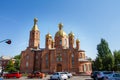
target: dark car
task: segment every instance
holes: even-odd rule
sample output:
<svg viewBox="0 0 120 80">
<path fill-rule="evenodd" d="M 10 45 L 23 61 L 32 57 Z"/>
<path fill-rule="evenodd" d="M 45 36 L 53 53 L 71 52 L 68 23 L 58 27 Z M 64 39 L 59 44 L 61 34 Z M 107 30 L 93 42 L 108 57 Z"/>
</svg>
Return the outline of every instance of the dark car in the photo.
<svg viewBox="0 0 120 80">
<path fill-rule="evenodd" d="M 104 80 L 105 76 L 106 76 L 113 73 L 112 71 L 95 71 L 91 73 L 91 78 L 93 78 L 95 80 Z"/>
<path fill-rule="evenodd" d="M 93 71 L 91 74 L 91 78 L 94 78 L 92 79 L 97 80 L 97 74 L 100 72 L 98 71 Z"/>
</svg>

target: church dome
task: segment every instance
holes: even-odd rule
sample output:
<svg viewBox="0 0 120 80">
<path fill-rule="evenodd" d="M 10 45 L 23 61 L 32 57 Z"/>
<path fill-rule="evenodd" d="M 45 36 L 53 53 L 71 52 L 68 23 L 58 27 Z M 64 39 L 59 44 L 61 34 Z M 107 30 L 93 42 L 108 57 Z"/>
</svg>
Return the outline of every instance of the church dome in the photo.
<svg viewBox="0 0 120 80">
<path fill-rule="evenodd" d="M 81 41 L 78 39 L 76 39 L 76 42 L 79 43 Z"/>
<path fill-rule="evenodd" d="M 69 37 L 74 37 L 74 33 L 72 32 L 70 32 L 69 35 Z"/>
<path fill-rule="evenodd" d="M 52 37 L 49 32 L 46 36 L 46 38 L 51 38 Z"/>
<path fill-rule="evenodd" d="M 55 38 L 56 37 L 62 36 L 63 37 L 68 35 L 62 30 L 63 26 L 63 24 L 61 23 L 57 26 L 59 27 L 59 31 L 55 34 Z"/>
</svg>

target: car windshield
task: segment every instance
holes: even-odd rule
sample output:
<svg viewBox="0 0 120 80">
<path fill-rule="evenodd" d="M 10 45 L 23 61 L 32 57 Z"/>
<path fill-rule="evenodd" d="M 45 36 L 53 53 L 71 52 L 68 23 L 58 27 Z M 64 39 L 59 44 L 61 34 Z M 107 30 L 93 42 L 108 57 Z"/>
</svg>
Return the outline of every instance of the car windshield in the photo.
<svg viewBox="0 0 120 80">
<path fill-rule="evenodd" d="M 62 72 L 62 73 L 59 74 L 66 74 Z"/>
</svg>

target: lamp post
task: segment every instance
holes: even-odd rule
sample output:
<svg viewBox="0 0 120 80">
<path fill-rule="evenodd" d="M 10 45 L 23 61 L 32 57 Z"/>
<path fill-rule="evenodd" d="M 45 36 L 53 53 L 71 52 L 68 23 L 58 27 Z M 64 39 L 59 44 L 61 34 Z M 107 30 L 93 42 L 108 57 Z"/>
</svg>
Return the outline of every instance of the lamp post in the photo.
<svg viewBox="0 0 120 80">
<path fill-rule="evenodd" d="M 34 52 L 33 57 L 33 61 L 34 59 L 33 64 L 33 73 L 34 73 L 36 69 L 35 70 L 36 62 L 36 57 L 37 51 L 40 51 L 40 49 L 38 49 L 30 48 L 30 50 Z"/>
<path fill-rule="evenodd" d="M 7 39 L 0 41 L 0 43 L 4 42 L 8 44 L 11 44 L 11 40 L 10 39 Z"/>
<path fill-rule="evenodd" d="M 11 44 L 11 40 L 10 39 L 7 39 L 0 41 L 0 43 L 4 42 L 8 44 Z M 3 74 L 4 64 L 3 63 L 3 59 L 2 62 L 2 69 L 1 76 Z"/>
</svg>

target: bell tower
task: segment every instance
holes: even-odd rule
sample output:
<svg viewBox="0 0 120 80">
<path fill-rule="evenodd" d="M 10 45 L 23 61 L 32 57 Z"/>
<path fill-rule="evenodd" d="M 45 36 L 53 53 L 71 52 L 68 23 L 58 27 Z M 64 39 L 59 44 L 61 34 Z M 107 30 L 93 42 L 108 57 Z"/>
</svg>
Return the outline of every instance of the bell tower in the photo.
<svg viewBox="0 0 120 80">
<path fill-rule="evenodd" d="M 76 49 L 80 49 L 80 43 L 79 39 L 76 39 Z"/>
<path fill-rule="evenodd" d="M 52 48 L 52 41 L 53 43 L 52 37 L 49 32 L 46 36 L 46 48 L 48 49 Z"/>
<path fill-rule="evenodd" d="M 74 48 L 74 35 L 71 31 L 69 34 L 69 48 Z"/>
<path fill-rule="evenodd" d="M 36 18 L 34 18 L 34 24 L 32 30 L 30 31 L 29 44 L 30 49 L 31 48 L 35 48 L 35 49 L 39 48 L 40 44 L 40 33 L 37 25 L 38 19 Z"/>
</svg>

